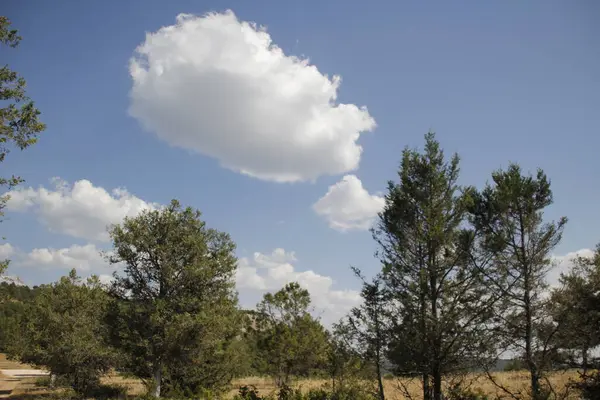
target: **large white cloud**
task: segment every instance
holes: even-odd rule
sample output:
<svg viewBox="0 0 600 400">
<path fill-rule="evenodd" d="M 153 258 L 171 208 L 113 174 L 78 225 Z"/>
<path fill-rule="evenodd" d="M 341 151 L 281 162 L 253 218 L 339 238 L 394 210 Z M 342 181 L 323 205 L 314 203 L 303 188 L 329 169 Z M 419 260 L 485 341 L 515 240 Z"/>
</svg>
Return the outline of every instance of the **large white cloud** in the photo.
<svg viewBox="0 0 600 400">
<path fill-rule="evenodd" d="M 36 248 L 27 253 L 22 255 L 18 265 L 22 266 L 49 269 L 76 269 L 83 272 L 99 272 L 110 273 L 110 267 L 99 249 L 93 244 L 88 244 L 84 245 L 73 245 L 67 248 L 54 249 L 52 248 Z"/>
<path fill-rule="evenodd" d="M 176 24 L 148 34 L 130 62 L 130 72 L 133 82 L 129 112 L 148 130 L 170 144 L 218 159 L 222 166 L 260 179 L 282 182 L 313 180 L 324 174 L 340 174 L 358 168 L 362 149 L 357 143 L 361 132 L 374 130 L 375 122 L 366 109 L 352 104 L 336 104 L 337 92 L 341 82 L 339 76 L 327 77 L 306 60 L 286 55 L 275 45 L 266 30 L 251 23 L 239 21 L 232 11 L 196 16 L 184 14 L 177 15 Z"/>
<path fill-rule="evenodd" d="M 352 230 L 365 230 L 371 227 L 378 213 L 383 207 L 385 203 L 384 198 L 379 196 L 370 194 L 364 188 L 361 181 L 355 175 L 346 175 L 340 181 L 329 187 L 328 192 L 313 205 L 313 210 L 328 221 L 330 227 L 339 231 L 345 232 Z"/>
<path fill-rule="evenodd" d="M 358 291 L 352 290 L 339 290 L 333 288 L 333 279 L 328 276 L 321 275 L 311 270 L 297 271 L 293 265 L 297 260 L 293 252 L 287 252 L 279 247 L 270 254 L 254 253 L 253 259 L 243 258 L 239 259 L 236 281 L 239 290 L 276 291 L 280 289 L 286 284 L 292 282 L 297 282 L 310 292 L 313 305 L 317 314 L 321 315 L 326 325 L 336 322 L 352 308 L 360 303 L 360 295 Z"/>
<path fill-rule="evenodd" d="M 133 217 L 143 210 L 158 208 L 157 204 L 147 202 L 129 193 L 126 189 L 120 188 L 114 189 L 110 192 L 101 187 L 95 186 L 89 181 L 84 179 L 75 182 L 72 186 L 58 178 L 53 178 L 54 189 L 41 188 L 22 188 L 9 192 L 10 198 L 7 204 L 7 210 L 26 212 L 34 211 L 42 222 L 52 231 L 90 240 L 108 241 L 107 226 L 113 224 L 122 222 L 123 218 L 127 216 Z"/>
</svg>

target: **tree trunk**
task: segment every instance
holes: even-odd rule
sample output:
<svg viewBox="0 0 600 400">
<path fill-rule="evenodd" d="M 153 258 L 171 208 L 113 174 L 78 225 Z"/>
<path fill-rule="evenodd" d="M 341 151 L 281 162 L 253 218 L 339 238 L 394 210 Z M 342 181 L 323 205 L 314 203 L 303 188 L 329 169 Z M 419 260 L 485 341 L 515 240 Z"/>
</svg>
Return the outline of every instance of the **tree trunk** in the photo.
<svg viewBox="0 0 600 400">
<path fill-rule="evenodd" d="M 379 393 L 379 399 L 381 400 L 385 400 L 384 390 L 382 378 L 381 369 L 379 359 L 376 364 L 376 369 L 378 381 Z"/>
<path fill-rule="evenodd" d="M 582 349 L 582 366 L 583 374 L 585 375 L 587 372 L 588 368 L 588 364 L 589 360 L 588 359 L 588 346 L 586 345 L 584 345 Z"/>
<path fill-rule="evenodd" d="M 534 359 L 533 348 L 533 332 L 532 323 L 531 300 L 529 289 L 530 283 L 530 273 L 526 265 L 524 271 L 524 280 L 525 292 L 524 296 L 525 320 L 525 350 L 526 362 L 530 375 L 531 396 L 533 400 L 538 400 L 540 396 L 539 377 L 539 371 Z"/>
<path fill-rule="evenodd" d="M 424 261 L 421 247 L 419 246 L 418 255 L 419 253 L 419 264 L 420 282 L 419 280 L 420 292 L 419 294 L 420 298 L 420 325 L 421 347 L 420 351 L 422 375 L 423 397 L 424 400 L 431 400 L 429 376 L 430 364 L 429 356 L 428 335 L 426 320 L 427 318 L 427 305 L 426 301 L 427 283 L 425 273 Z M 425 364 L 422 363 L 426 360 Z"/>
<path fill-rule="evenodd" d="M 532 396 L 533 400 L 539 400 L 540 398 L 539 376 L 539 371 L 538 373 L 537 368 L 533 367 L 530 372 L 531 376 L 531 382 Z"/>
<path fill-rule="evenodd" d="M 154 390 L 153 397 L 158 398 L 160 398 L 161 394 L 162 372 L 162 362 L 158 361 L 156 361 L 154 365 L 154 369 L 153 373 L 154 379 Z"/>
<path fill-rule="evenodd" d="M 438 267 L 434 256 L 429 259 L 427 270 L 429 274 L 429 296 L 431 303 L 431 310 L 432 326 L 431 330 L 433 334 L 432 347 L 431 351 L 433 354 L 432 361 L 432 370 L 431 368 L 433 382 L 432 395 L 433 400 L 442 400 L 442 392 L 441 383 L 442 379 L 441 372 L 441 362 L 440 358 L 441 350 L 441 337 L 442 333 L 439 324 L 438 307 L 438 283 L 437 285 L 438 277 L 437 275 Z M 428 252 L 430 255 L 434 255 L 438 253 L 437 249 L 430 243 L 428 246 Z"/>
<path fill-rule="evenodd" d="M 433 400 L 442 400 L 442 376 L 441 371 L 438 364 L 433 369 Z"/>
<path fill-rule="evenodd" d="M 56 374 L 52 373 L 50 376 L 50 382 L 49 387 L 52 389 L 54 389 L 56 385 Z"/>
<path fill-rule="evenodd" d="M 426 400 L 431 400 L 431 396 L 429 380 L 429 375 L 427 374 L 423 374 L 422 378 L 423 394 L 423 399 Z"/>
</svg>

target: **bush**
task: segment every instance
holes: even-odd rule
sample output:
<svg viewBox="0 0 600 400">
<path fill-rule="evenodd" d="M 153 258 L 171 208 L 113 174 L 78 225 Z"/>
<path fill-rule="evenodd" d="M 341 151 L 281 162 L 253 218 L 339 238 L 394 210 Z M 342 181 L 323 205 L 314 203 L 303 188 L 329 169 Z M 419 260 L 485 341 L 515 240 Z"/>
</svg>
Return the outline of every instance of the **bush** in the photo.
<svg viewBox="0 0 600 400">
<path fill-rule="evenodd" d="M 254 386 L 244 386 L 239 389 L 239 393 L 234 398 L 234 400 L 372 400 L 376 398 L 356 388 L 341 388 L 333 391 L 322 388 L 318 389 L 310 389 L 307 393 L 303 393 L 298 389 L 294 389 L 284 384 L 279 390 L 275 398 L 271 396 L 260 396 Z"/>
<path fill-rule="evenodd" d="M 581 381 L 573 383 L 572 386 L 579 391 L 583 399 L 589 400 L 593 400 L 600 399 L 600 371 L 597 371 L 590 374 L 581 374 Z"/>
<path fill-rule="evenodd" d="M 89 397 L 96 399 L 121 399 L 126 397 L 127 391 L 127 387 L 122 385 L 112 384 L 114 385 L 100 385 L 94 388 L 88 393 Z"/>
<path fill-rule="evenodd" d="M 458 383 L 450 386 L 445 395 L 444 399 L 449 400 L 488 400 L 488 396 L 483 393 L 481 389 L 474 390 L 468 387 L 464 387 L 461 383 Z"/>
<path fill-rule="evenodd" d="M 263 400 L 264 398 L 260 396 L 259 395 L 257 390 L 255 386 L 251 385 L 252 386 L 246 386 L 240 387 L 239 392 L 234 398 L 234 400 Z"/>
</svg>

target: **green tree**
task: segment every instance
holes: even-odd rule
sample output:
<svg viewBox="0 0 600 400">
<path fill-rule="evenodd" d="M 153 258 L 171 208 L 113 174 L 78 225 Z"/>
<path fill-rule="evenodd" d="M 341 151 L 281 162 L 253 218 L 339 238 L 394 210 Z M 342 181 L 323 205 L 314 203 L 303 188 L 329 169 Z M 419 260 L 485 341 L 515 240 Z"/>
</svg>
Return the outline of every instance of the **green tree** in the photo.
<svg viewBox="0 0 600 400">
<path fill-rule="evenodd" d="M 328 370 L 332 383 L 332 388 L 333 392 L 351 387 L 356 383 L 357 378 L 363 378 L 365 369 L 364 361 L 360 354 L 354 341 L 355 338 L 350 331 L 347 322 L 343 320 L 338 323 L 334 324 L 332 332 L 330 333 L 327 360 Z"/>
<path fill-rule="evenodd" d="M 260 356 L 267 361 L 267 370 L 275 379 L 279 386 L 287 385 L 292 376 L 309 376 L 314 370 L 325 366 L 327 354 L 327 333 L 319 321 L 311 316 L 309 310 L 311 301 L 309 292 L 301 288 L 298 283 L 293 282 L 286 285 L 279 291 L 274 294 L 268 293 L 264 295 L 262 302 L 257 305 L 257 321 L 258 347 Z"/>
<path fill-rule="evenodd" d="M 361 296 L 363 301 L 361 305 L 351 309 L 347 317 L 341 321 L 338 328 L 345 331 L 349 342 L 353 344 L 361 358 L 366 362 L 374 366 L 376 380 L 378 385 L 377 390 L 377 397 L 381 400 L 385 400 L 383 381 L 383 369 L 387 350 L 388 314 L 386 309 L 387 301 L 381 276 L 377 276 L 371 282 L 367 281 L 358 268 L 352 268 L 353 272 L 362 282 Z"/>
<path fill-rule="evenodd" d="M 111 291 L 114 298 L 109 324 L 113 329 L 112 341 L 125 355 L 124 368 L 145 381 L 153 390 L 153 395 L 160 398 L 162 383 L 167 384 L 167 389 L 182 392 L 199 391 L 203 389 L 218 389 L 226 385 L 235 373 L 235 350 L 239 340 L 241 318 L 237 309 L 237 297 L 233 279 L 236 268 L 235 245 L 227 234 L 207 227 L 200 219 L 200 212 L 189 207 L 184 209 L 174 200 L 162 210 L 146 211 L 133 218 L 126 218 L 123 223 L 112 227 L 110 233 L 114 246 L 114 252 L 109 258 L 111 264 L 124 264 L 124 273 L 115 275 Z"/>
<path fill-rule="evenodd" d="M 9 356 L 22 362 L 45 368 L 55 375 L 66 379 L 77 393 L 84 395 L 99 385 L 101 375 L 109 371 L 116 360 L 116 354 L 105 342 L 107 326 L 103 323 L 103 316 L 109 300 L 97 277 L 92 277 L 84 284 L 73 269 L 68 276 L 61 278 L 57 283 L 41 288 L 31 302 L 27 303 L 24 312 L 21 316 L 18 335 L 13 335 L 7 347 Z"/>
<path fill-rule="evenodd" d="M 557 345 L 561 352 L 562 358 L 566 362 L 568 367 L 580 367 L 585 375 L 590 368 L 594 368 L 598 365 L 597 361 L 591 358 L 594 351 L 600 344 L 600 243 L 596 248 L 595 254 L 591 257 L 578 257 L 573 260 L 575 265 L 570 271 L 561 275 L 560 281 L 561 286 L 553 291 L 549 302 L 553 319 L 559 328 L 556 335 Z"/>
<path fill-rule="evenodd" d="M 9 344 L 15 336 L 19 334 L 19 328 L 21 319 L 26 313 L 27 305 L 34 297 L 38 290 L 24 285 L 18 285 L 13 282 L 0 282 L 0 352 L 6 352 Z"/>
<path fill-rule="evenodd" d="M 4 65 L 0 70 L 0 99 L 2 103 L 0 110 L 0 163 L 4 161 L 11 150 L 16 148 L 22 150 L 35 143 L 39 133 L 45 129 L 45 125 L 38 120 L 40 112 L 25 92 L 26 82 L 18 73 L 10 69 L 8 65 Z M 15 49 L 21 40 L 17 30 L 11 29 L 11 23 L 5 16 L 0 16 L 0 43 Z M 0 176 L 0 187 L 4 187 L 9 190 L 23 181 L 21 177 L 13 175 L 9 177 Z M 4 216 L 3 211 L 9 198 L 7 194 L 0 196 L 0 217 Z M 8 259 L 0 263 L 0 276 L 8 266 Z"/>
<path fill-rule="evenodd" d="M 471 190 L 461 190 L 457 183 L 459 175 L 459 158 L 456 154 L 447 162 L 433 132 L 425 136 L 424 153 L 408 149 L 404 149 L 397 182 L 389 181 L 384 209 L 372 234 L 379 246 L 377 254 L 383 265 L 382 277 L 385 289 L 389 296 L 389 306 L 392 316 L 389 359 L 394 363 L 398 374 L 408 376 L 419 376 L 422 382 L 424 400 L 440 400 L 442 396 L 442 375 L 463 372 L 482 360 L 488 353 L 490 338 L 487 325 L 495 299 L 486 293 L 483 274 L 473 264 L 467 255 L 473 239 L 472 232 L 464 230 Z"/>
<path fill-rule="evenodd" d="M 493 185 L 487 185 L 483 191 L 475 193 L 471 211 L 473 223 L 480 234 L 481 251 L 492 260 L 494 267 L 486 272 L 489 283 L 489 291 L 502 299 L 495 312 L 496 326 L 495 333 L 501 350 L 521 355 L 530 374 L 530 390 L 532 399 L 541 399 L 545 391 L 542 385 L 545 371 L 550 367 L 550 360 L 553 350 L 551 344 L 557 327 L 548 321 L 548 310 L 544 295 L 547 289 L 546 277 L 552 266 L 551 253 L 561 239 L 567 219 L 563 217 L 557 222 L 544 223 L 543 212 L 553 201 L 550 182 L 542 170 L 538 170 L 536 177 L 523 175 L 518 165 L 512 163 L 506 171 L 499 170 L 492 174 Z"/>
</svg>

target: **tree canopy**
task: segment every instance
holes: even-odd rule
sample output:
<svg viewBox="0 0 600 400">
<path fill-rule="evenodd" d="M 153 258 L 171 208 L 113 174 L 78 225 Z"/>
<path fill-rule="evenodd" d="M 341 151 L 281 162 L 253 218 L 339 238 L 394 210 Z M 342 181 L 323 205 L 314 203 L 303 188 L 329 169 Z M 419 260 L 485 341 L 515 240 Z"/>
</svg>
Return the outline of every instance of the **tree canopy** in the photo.
<svg viewBox="0 0 600 400">
<path fill-rule="evenodd" d="M 6 64 L 0 70 L 0 100 L 2 104 L 0 111 L 0 163 L 4 162 L 11 150 L 17 149 L 22 150 L 36 143 L 38 136 L 45 128 L 45 124 L 39 121 L 40 111 L 35 107 L 34 103 L 26 94 L 26 80 Z M 5 16 L 0 16 L 0 43 L 11 48 L 16 48 L 22 39 L 17 30 L 11 28 L 11 22 Z M 23 182 L 22 178 L 14 174 L 10 176 L 0 176 L 0 186 L 8 190 Z M 9 198 L 6 193 L 0 197 L 0 219 L 4 215 L 3 211 Z M 8 266 L 8 259 L 0 262 L 0 276 Z"/>
<path fill-rule="evenodd" d="M 109 323 L 113 330 L 113 343 L 126 355 L 124 367 L 149 383 L 154 389 L 155 396 L 160 396 L 163 382 L 168 382 L 168 390 L 191 391 L 196 392 L 205 387 L 222 387 L 235 375 L 233 347 L 237 339 L 241 318 L 238 312 L 233 278 L 236 268 L 235 245 L 227 234 L 207 227 L 200 219 L 200 212 L 191 208 L 182 208 L 177 200 L 173 200 L 169 206 L 159 210 L 145 211 L 133 218 L 126 218 L 123 223 L 112 227 L 110 233 L 115 249 L 109 258 L 111 263 L 123 265 L 124 273 L 115 273 L 111 293 L 114 299 Z M 219 368 L 206 370 L 206 364 L 213 364 Z"/>
</svg>

